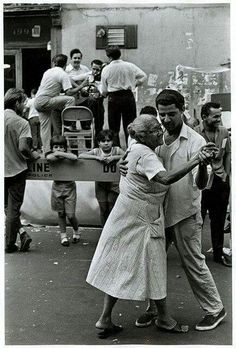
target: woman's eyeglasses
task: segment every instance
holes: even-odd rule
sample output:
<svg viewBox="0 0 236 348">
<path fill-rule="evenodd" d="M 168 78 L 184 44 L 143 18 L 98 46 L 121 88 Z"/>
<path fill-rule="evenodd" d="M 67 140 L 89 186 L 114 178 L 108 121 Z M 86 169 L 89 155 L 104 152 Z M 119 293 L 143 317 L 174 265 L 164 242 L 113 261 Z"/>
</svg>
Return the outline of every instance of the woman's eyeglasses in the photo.
<svg viewBox="0 0 236 348">
<path fill-rule="evenodd" d="M 151 131 L 148 132 L 151 133 L 156 133 L 158 137 L 159 136 L 162 135 L 164 132 L 161 127 L 156 129 L 155 129 Z"/>
</svg>

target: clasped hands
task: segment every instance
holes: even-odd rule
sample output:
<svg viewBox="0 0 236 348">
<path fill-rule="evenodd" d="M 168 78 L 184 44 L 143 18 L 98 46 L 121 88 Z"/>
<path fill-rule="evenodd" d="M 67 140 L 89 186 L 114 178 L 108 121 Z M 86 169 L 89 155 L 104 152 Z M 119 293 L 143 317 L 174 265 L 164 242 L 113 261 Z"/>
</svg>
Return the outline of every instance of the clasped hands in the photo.
<svg viewBox="0 0 236 348">
<path fill-rule="evenodd" d="M 210 164 L 212 160 L 218 154 L 219 150 L 214 143 L 210 142 L 209 142 L 201 148 L 197 155 L 199 157 L 200 161 L 201 164 L 206 165 Z M 128 169 L 127 165 L 128 161 L 125 159 L 121 159 L 118 163 L 119 171 L 121 175 L 126 176 L 128 171 Z"/>
<path fill-rule="evenodd" d="M 212 160 L 216 157 L 219 151 L 219 150 L 214 143 L 210 142 L 209 142 L 201 148 L 198 154 L 199 160 L 200 158 L 200 163 L 206 165 L 210 164 Z"/>
</svg>

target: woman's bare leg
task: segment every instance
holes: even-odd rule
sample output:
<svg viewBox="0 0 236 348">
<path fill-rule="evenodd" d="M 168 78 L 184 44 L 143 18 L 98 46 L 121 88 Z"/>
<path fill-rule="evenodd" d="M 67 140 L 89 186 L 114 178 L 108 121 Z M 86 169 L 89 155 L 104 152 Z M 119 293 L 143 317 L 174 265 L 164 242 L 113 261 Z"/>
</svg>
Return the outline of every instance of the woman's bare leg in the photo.
<svg viewBox="0 0 236 348">
<path fill-rule="evenodd" d="M 112 322 L 111 317 L 113 308 L 117 300 L 118 299 L 107 294 L 105 294 L 104 298 L 104 302 L 103 309 L 102 313 L 96 324 L 95 323 L 96 328 L 101 329 L 106 329 L 111 328 L 115 325 Z"/>
<path fill-rule="evenodd" d="M 148 302 L 146 312 L 157 313 L 157 309 L 155 301 L 151 299 L 149 299 Z"/>
<path fill-rule="evenodd" d="M 158 322 L 162 325 L 168 327 L 174 327 L 177 322 L 176 321 L 170 314 L 168 310 L 166 298 L 159 300 L 155 300 L 155 302 L 158 312 Z"/>
</svg>

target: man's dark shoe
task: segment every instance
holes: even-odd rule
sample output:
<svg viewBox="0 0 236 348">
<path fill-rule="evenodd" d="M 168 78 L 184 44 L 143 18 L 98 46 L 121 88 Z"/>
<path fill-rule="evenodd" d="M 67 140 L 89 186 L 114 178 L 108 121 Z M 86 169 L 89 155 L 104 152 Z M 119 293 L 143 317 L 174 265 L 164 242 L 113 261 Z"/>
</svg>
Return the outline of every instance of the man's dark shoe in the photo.
<svg viewBox="0 0 236 348">
<path fill-rule="evenodd" d="M 31 241 L 32 243 L 32 238 L 29 236 L 27 232 L 24 232 L 20 234 L 21 245 L 20 250 L 21 251 L 25 252 L 26 250 L 27 252 L 30 246 Z"/>
<path fill-rule="evenodd" d="M 6 253 L 12 253 L 18 251 L 18 246 L 14 244 L 10 245 L 8 245 L 5 250 Z"/>
<path fill-rule="evenodd" d="M 153 312 L 152 312 L 147 311 L 143 314 L 136 320 L 135 325 L 135 326 L 140 328 L 145 327 L 147 327 L 151 325 L 153 321 L 157 318 L 157 313 Z"/>
<path fill-rule="evenodd" d="M 213 315 L 207 314 L 195 327 L 196 330 L 200 331 L 204 331 L 211 330 L 217 327 L 222 320 L 226 317 L 227 313 L 226 314 L 224 307 L 218 315 Z"/>
<path fill-rule="evenodd" d="M 226 255 L 224 254 L 222 257 L 222 264 L 228 267 L 232 267 L 232 256 Z"/>
<path fill-rule="evenodd" d="M 231 224 L 229 223 L 224 229 L 224 234 L 231 233 Z"/>
<path fill-rule="evenodd" d="M 227 267 L 232 267 L 232 261 L 230 257 L 225 255 L 223 255 L 219 258 L 214 258 L 214 262 L 221 264 Z"/>
</svg>

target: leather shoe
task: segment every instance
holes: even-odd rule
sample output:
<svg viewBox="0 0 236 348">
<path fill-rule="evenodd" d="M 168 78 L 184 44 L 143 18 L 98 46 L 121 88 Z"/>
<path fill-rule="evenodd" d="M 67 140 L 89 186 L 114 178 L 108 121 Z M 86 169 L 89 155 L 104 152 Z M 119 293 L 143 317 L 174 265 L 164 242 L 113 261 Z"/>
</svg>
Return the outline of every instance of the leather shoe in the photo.
<svg viewBox="0 0 236 348">
<path fill-rule="evenodd" d="M 31 237 L 30 237 L 26 231 L 20 234 L 21 245 L 20 250 L 20 251 L 24 251 L 22 252 L 28 251 L 28 250 L 30 246 L 30 244 L 32 241 Z"/>
<path fill-rule="evenodd" d="M 18 246 L 15 244 L 11 244 L 13 245 L 8 245 L 5 250 L 6 253 L 12 253 L 18 251 Z"/>
<path fill-rule="evenodd" d="M 227 267 L 232 267 L 232 262 L 230 258 L 225 256 L 226 255 L 222 255 L 221 258 L 214 259 L 214 262 L 219 263 Z"/>
</svg>

